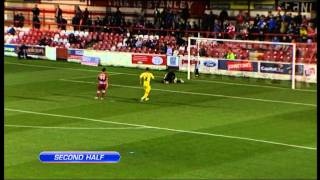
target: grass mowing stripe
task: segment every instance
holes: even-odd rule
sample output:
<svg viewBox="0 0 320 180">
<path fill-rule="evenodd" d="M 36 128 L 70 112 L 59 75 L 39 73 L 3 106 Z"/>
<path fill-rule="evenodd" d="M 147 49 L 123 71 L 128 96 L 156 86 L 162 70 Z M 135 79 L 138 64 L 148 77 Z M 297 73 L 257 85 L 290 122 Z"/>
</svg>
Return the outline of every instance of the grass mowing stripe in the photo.
<svg viewBox="0 0 320 180">
<path fill-rule="evenodd" d="M 210 80 L 204 80 L 199 79 L 195 80 L 190 80 L 193 81 L 204 82 L 222 84 L 228 85 L 243 86 L 251 87 L 266 88 L 278 89 L 287 90 L 291 90 L 293 89 L 282 87 L 271 86 L 261 85 L 257 85 L 249 84 L 237 83 L 225 82 Z M 97 72 L 96 70 L 84 69 L 73 68 L 59 67 L 48 66 L 40 65 L 27 64 L 17 63 L 4 63 L 6 64 L 10 64 L 23 66 L 38 67 L 48 68 L 59 69 L 64 69 L 80 71 Z M 138 74 L 130 73 L 124 73 L 118 72 L 108 71 L 108 73 L 116 75 L 125 75 L 134 76 L 138 76 Z M 294 91 L 311 92 L 317 92 L 317 90 L 301 89 L 294 89 Z M 164 78 L 161 76 L 154 76 L 158 78 Z"/>
<path fill-rule="evenodd" d="M 64 127 L 54 126 L 56 127 L 48 126 L 36 126 L 20 125 L 6 124 L 3 126 L 7 127 L 22 128 L 29 128 L 46 129 L 58 129 L 75 130 L 119 130 L 136 129 L 143 129 L 143 127 L 114 127 L 98 128 L 93 128 L 77 127 Z"/>
<path fill-rule="evenodd" d="M 183 130 L 175 129 L 160 127 L 146 125 L 127 123 L 119 122 L 103 120 L 81 117 L 65 115 L 54 114 L 37 112 L 31 111 L 21 110 L 19 109 L 5 108 L 6 111 L 10 111 L 23 113 L 40 115 L 67 118 L 74 119 L 78 119 L 97 122 L 113 124 L 124 125 L 147 128 L 153 129 L 170 131 L 175 132 L 192 134 L 199 135 L 204 135 L 209 136 L 226 138 L 233 139 L 243 140 L 269 144 L 282 146 L 295 148 L 300 149 L 313 150 L 317 150 L 317 148 L 315 147 L 311 147 L 298 145 L 283 143 L 271 141 L 255 139 L 244 137 L 233 136 L 218 134 L 208 133 L 195 131 Z"/>
<path fill-rule="evenodd" d="M 30 64 L 14 63 L 4 63 L 7 64 L 18 65 L 22 66 L 37 67 L 47 68 L 56 69 L 65 69 L 78 71 L 82 71 L 93 72 L 97 73 L 97 70 L 83 69 L 74 68 L 60 67 L 52 66 L 36 65 Z M 124 74 L 128 75 L 128 73 L 112 72 L 107 72 L 111 74 L 115 74 L 119 75 Z M 133 75 L 137 75 L 135 74 L 130 74 Z"/>
<path fill-rule="evenodd" d="M 178 93 L 183 94 L 200 95 L 204 96 L 221 97 L 225 98 L 238 99 L 247 100 L 264 102 L 277 103 L 287 104 L 296 105 L 301 105 L 306 106 L 317 107 L 317 105 L 316 104 L 312 104 L 295 102 L 286 101 L 276 100 L 263 99 L 244 97 L 236 96 L 232 96 L 217 94 L 201 93 L 197 92 L 183 91 L 179 91 L 162 89 L 152 88 L 152 90 L 166 92 Z M 109 85 L 117 87 L 131 88 L 134 89 L 144 89 L 141 87 L 137 86 L 133 86 L 114 84 L 109 84 Z M 58 80 L 64 81 L 77 83 L 96 84 L 95 82 L 82 81 L 76 80 L 60 79 Z"/>
</svg>

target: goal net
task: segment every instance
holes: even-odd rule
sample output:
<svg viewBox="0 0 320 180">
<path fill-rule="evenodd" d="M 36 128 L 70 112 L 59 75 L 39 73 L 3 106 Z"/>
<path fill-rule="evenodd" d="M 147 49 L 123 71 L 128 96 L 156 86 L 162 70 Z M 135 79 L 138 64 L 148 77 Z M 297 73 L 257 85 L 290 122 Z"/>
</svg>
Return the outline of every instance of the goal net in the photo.
<svg viewBox="0 0 320 180">
<path fill-rule="evenodd" d="M 316 83 L 316 63 L 312 64 L 313 63 L 307 59 L 299 58 L 297 63 L 296 54 L 306 53 L 303 51 L 297 51 L 297 43 L 291 43 L 274 42 L 258 41 L 235 40 L 225 39 L 215 39 L 207 38 L 189 37 L 188 40 L 187 70 L 189 79 L 193 78 L 192 73 L 196 73 L 197 71 L 201 74 L 213 74 L 261 79 L 272 80 L 285 81 L 289 82 L 292 89 L 297 88 L 297 82 Z"/>
</svg>

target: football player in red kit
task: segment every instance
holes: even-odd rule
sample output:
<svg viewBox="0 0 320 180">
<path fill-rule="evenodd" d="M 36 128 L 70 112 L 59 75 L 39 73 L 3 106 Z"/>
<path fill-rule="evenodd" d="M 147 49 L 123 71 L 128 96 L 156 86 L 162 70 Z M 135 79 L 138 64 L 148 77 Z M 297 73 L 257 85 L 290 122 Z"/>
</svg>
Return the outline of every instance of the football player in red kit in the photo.
<svg viewBox="0 0 320 180">
<path fill-rule="evenodd" d="M 97 95 L 95 98 L 95 99 L 99 99 L 99 97 L 102 101 L 106 95 L 106 90 L 108 87 L 108 75 L 105 71 L 107 70 L 104 68 L 103 67 L 102 72 L 99 73 L 98 78 Z"/>
</svg>

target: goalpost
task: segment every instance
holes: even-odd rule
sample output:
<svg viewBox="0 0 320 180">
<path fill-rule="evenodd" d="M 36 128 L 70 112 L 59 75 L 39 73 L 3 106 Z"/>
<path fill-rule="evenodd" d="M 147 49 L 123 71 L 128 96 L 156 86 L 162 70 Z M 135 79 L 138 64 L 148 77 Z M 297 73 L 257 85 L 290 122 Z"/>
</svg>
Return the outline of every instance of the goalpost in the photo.
<svg viewBox="0 0 320 180">
<path fill-rule="evenodd" d="M 227 65 L 227 69 L 221 70 L 217 68 L 214 71 L 206 72 L 210 74 L 217 74 L 237 76 L 234 71 L 242 72 L 243 76 L 248 77 L 282 80 L 291 80 L 291 89 L 295 89 L 296 73 L 296 44 L 294 43 L 273 42 L 261 41 L 243 40 L 221 39 L 208 38 L 192 37 L 188 37 L 187 57 L 188 61 L 187 68 L 188 80 L 191 80 L 191 73 L 192 69 L 191 60 L 192 56 L 199 63 L 203 59 L 215 59 L 217 67 L 219 63 Z M 236 59 L 232 60 L 222 57 L 222 53 L 226 53 L 231 50 L 236 55 Z M 244 62 L 253 64 L 254 68 L 251 72 L 247 70 L 241 69 L 241 63 L 244 64 Z M 240 63 L 237 65 L 231 67 L 237 67 L 229 72 L 229 63 Z M 200 57 L 199 52 L 201 48 L 207 54 Z M 278 69 L 282 67 L 286 69 Z"/>
</svg>

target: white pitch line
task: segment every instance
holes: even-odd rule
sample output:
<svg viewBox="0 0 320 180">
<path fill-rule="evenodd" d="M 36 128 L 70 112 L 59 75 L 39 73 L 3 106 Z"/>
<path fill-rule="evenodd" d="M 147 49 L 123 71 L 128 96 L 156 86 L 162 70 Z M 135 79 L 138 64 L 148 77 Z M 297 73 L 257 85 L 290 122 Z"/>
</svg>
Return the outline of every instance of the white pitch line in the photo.
<svg viewBox="0 0 320 180">
<path fill-rule="evenodd" d="M 262 85 L 245 84 L 239 83 L 225 82 L 210 80 L 206 80 L 205 80 L 198 79 L 193 81 L 196 81 L 212 83 L 221 84 L 232 85 L 241 86 L 254 87 L 269 88 L 274 89 L 293 90 L 291 89 L 283 87 L 270 86 Z M 317 92 L 317 90 L 303 89 L 293 89 L 294 92 L 295 91 L 312 92 Z"/>
<path fill-rule="evenodd" d="M 217 137 L 242 140 L 269 144 L 295 148 L 299 149 L 316 150 L 318 149 L 315 147 L 311 147 L 298 145 L 283 143 L 271 141 L 255 139 L 251 138 L 234 136 L 225 135 L 221 134 L 217 134 L 202 132 L 195 131 L 183 130 L 169 128 L 159 127 L 146 125 L 127 123 L 119 122 L 103 120 L 74 116 L 63 115 L 46 113 L 22 110 L 9 108 L 5 108 L 4 110 L 6 111 L 10 111 L 23 113 L 40 115 L 47 116 L 57 117 L 73 119 L 77 119 L 95 122 L 107 123 L 112 124 L 124 125 L 138 127 L 153 129 L 169 131 L 173 132 L 186 133 L 190 134 L 201 135 Z"/>
<path fill-rule="evenodd" d="M 114 127 L 98 128 L 94 128 L 78 127 L 62 127 L 54 126 L 56 127 L 48 126 L 33 126 L 23 125 L 19 125 L 5 124 L 4 126 L 8 127 L 21 128 L 28 128 L 45 129 L 57 129 L 74 130 L 119 130 L 136 129 L 143 129 L 143 127 Z"/>
<path fill-rule="evenodd" d="M 190 81 L 197 82 L 204 82 L 220 84 L 232 85 L 241 86 L 251 87 L 266 88 L 276 89 L 289 90 L 293 90 L 289 88 L 272 86 L 258 85 L 247 84 L 239 83 L 225 82 L 210 80 L 204 80 L 198 79 L 196 80 L 192 80 Z M 97 72 L 97 70 L 83 69 L 74 68 L 58 67 L 39 65 L 26 64 L 18 63 L 4 63 L 6 64 L 10 64 L 24 66 L 35 67 L 39 67 L 57 69 L 64 69 L 80 71 L 95 72 Z M 134 76 L 138 76 L 138 74 L 130 73 L 125 73 L 109 71 L 107 72 L 114 75 L 123 75 Z M 303 89 L 294 89 L 293 91 L 312 92 L 317 92 L 317 90 Z M 161 76 L 154 76 L 158 78 L 164 78 Z"/>
<path fill-rule="evenodd" d="M 158 91 L 175 93 L 186 94 L 197 95 L 206 96 L 219 97 L 235 99 L 247 100 L 264 102 L 277 103 L 287 104 L 296 105 L 301 105 L 306 106 L 317 107 L 317 105 L 316 104 L 312 104 L 295 102 L 287 101 L 273 100 L 265 99 L 253 98 L 236 96 L 232 96 L 217 94 L 202 93 L 186 91 L 179 91 L 163 89 L 152 88 L 152 90 Z M 95 82 L 82 81 L 76 80 L 60 79 L 58 80 L 69 82 L 80 83 L 91 84 L 95 84 Z M 122 87 L 136 89 L 144 89 L 141 87 L 137 86 L 133 86 L 114 84 L 109 84 L 112 86 L 118 87 Z"/>
</svg>

